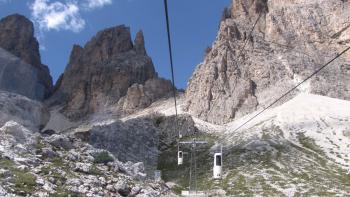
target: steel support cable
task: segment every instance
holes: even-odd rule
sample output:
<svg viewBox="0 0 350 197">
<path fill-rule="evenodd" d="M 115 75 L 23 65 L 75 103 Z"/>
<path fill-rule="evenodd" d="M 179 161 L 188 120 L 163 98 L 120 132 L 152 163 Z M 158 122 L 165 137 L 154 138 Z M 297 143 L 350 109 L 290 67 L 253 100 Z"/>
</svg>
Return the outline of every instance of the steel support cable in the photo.
<svg viewBox="0 0 350 197">
<path fill-rule="evenodd" d="M 238 54 L 237 59 L 242 55 L 243 51 L 244 50 L 247 43 L 247 42 L 252 35 L 253 32 L 256 26 L 262 15 L 262 12 L 260 12 L 259 15 L 251 29 L 251 30 L 248 36 L 245 41 L 243 46 L 240 51 L 239 56 Z"/>
<path fill-rule="evenodd" d="M 177 120 L 178 114 L 177 109 L 176 90 L 175 85 L 174 68 L 173 63 L 172 48 L 170 30 L 170 25 L 169 20 L 168 7 L 167 0 L 164 0 L 164 6 L 166 18 L 166 26 L 167 30 L 168 46 L 169 54 L 171 70 L 172 80 L 173 88 L 173 92 L 175 108 L 175 119 L 174 132 L 176 132 L 177 126 Z M 191 150 L 190 169 L 190 174 L 189 187 L 189 191 L 191 191 L 192 173 L 192 163 L 193 157 L 192 148 L 191 146 Z M 178 151 L 178 155 L 179 153 L 179 140 L 178 141 L 177 147 Z M 180 135 L 180 130 L 178 130 L 178 136 L 180 139 L 181 133 Z"/>
<path fill-rule="evenodd" d="M 175 117 L 174 132 L 176 133 L 177 128 L 178 114 L 177 108 L 176 91 L 175 85 L 174 68 L 173 63 L 172 48 L 170 30 L 170 25 L 169 20 L 168 7 L 167 0 L 164 0 L 164 5 L 166 20 L 167 35 L 168 43 L 168 47 L 170 62 L 171 72 L 171 76 L 173 89 L 173 93 L 175 109 Z M 177 133 L 178 133 L 178 137 L 180 137 L 180 130 L 178 130 Z M 178 152 L 179 150 L 179 143 L 178 145 Z"/>
<path fill-rule="evenodd" d="M 311 78 L 322 70 L 334 61 L 345 53 L 349 50 L 350 50 L 350 47 L 348 47 L 340 53 L 336 55 L 336 56 L 321 67 L 314 72 L 309 76 L 292 88 L 285 93 L 273 102 L 258 113 L 252 117 L 250 118 L 241 125 L 234 130 L 233 132 L 237 131 L 238 130 L 251 121 L 261 114 L 269 108 L 271 107 L 287 95 L 296 89 L 302 84 Z"/>
</svg>

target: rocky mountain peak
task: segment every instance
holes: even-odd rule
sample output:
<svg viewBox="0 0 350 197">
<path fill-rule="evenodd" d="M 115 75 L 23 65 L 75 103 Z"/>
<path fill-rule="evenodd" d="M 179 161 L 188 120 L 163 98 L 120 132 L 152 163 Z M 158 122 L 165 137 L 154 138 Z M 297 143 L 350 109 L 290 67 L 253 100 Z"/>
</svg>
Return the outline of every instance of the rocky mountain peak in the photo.
<svg viewBox="0 0 350 197">
<path fill-rule="evenodd" d="M 75 44 L 72 49 L 69 60 L 69 64 L 73 64 L 78 61 L 81 56 L 83 52 L 83 48 L 79 45 Z"/>
<path fill-rule="evenodd" d="M 214 123 L 225 123 L 269 104 L 279 96 L 305 78 L 323 64 L 334 57 L 337 53 L 345 49 L 350 39 L 350 29 L 348 23 L 350 16 L 349 2 L 334 0 L 329 1 L 319 0 L 308 1 L 304 0 L 291 1 L 271 0 L 235 0 L 232 4 L 232 9 L 227 8 L 224 12 L 217 37 L 211 48 L 207 50 L 204 62 L 198 65 L 189 82 L 186 94 L 188 111 L 196 116 Z M 349 72 L 345 71 L 350 62 L 350 55 L 344 55 L 325 70 L 293 93 L 303 92 L 314 93 L 344 99 L 350 99 L 350 81 Z M 256 21 L 254 32 L 250 33 Z M 290 95 L 286 100 L 294 96 Z"/>
<path fill-rule="evenodd" d="M 25 61 L 27 63 L 32 65 L 37 66 L 41 65 L 39 50 L 39 45 L 37 41 L 34 36 L 34 30 L 33 23 L 28 19 L 24 16 L 18 14 L 14 14 L 4 18 L 0 20 L 0 47 L 6 50 Z"/>
<path fill-rule="evenodd" d="M 172 87 L 169 81 L 160 79 L 155 71 L 152 60 L 147 54 L 145 48 L 142 30 L 136 34 L 135 42 L 133 43 L 131 37 L 130 28 L 122 25 L 100 31 L 83 47 L 76 45 L 73 47 L 68 65 L 63 75 L 56 86 L 54 95 L 50 99 L 48 103 L 64 105 L 63 113 L 71 119 L 78 119 L 97 112 L 102 111 L 109 107 L 117 109 L 118 113 L 131 112 L 139 108 L 146 107 L 157 99 L 168 94 Z M 129 88 L 134 89 L 135 86 L 139 87 L 142 86 L 140 94 L 137 94 L 137 98 L 131 97 L 126 95 L 133 93 Z M 153 87 L 159 87 L 166 92 L 153 91 Z M 129 99 L 135 99 L 130 102 Z"/>
<path fill-rule="evenodd" d="M 40 59 L 39 46 L 37 39 L 34 36 L 34 28 L 32 22 L 24 16 L 18 14 L 14 14 L 6 17 L 0 20 L 0 48 L 2 48 L 2 57 L 4 58 L 2 62 L 7 62 L 7 64 L 3 63 L 1 66 L 3 67 L 4 73 L 1 77 L 1 89 L 18 93 L 33 99 L 42 100 L 47 97 L 48 97 L 51 92 L 52 86 L 52 79 L 49 73 L 49 70 L 47 66 L 42 64 Z M 21 80 L 18 76 L 18 70 L 26 70 L 25 74 L 29 76 L 25 77 L 22 76 L 22 79 L 30 79 L 30 81 Z M 12 56 L 19 58 L 20 63 L 13 59 Z M 25 87 L 26 83 L 34 85 L 30 87 Z"/>
<path fill-rule="evenodd" d="M 87 60 L 90 62 L 95 63 L 107 61 L 120 54 L 129 51 L 133 49 L 133 44 L 131 39 L 130 28 L 123 25 L 112 27 L 113 28 L 108 28 L 99 32 L 85 45 L 84 49 L 84 53 L 91 57 Z"/>
</svg>

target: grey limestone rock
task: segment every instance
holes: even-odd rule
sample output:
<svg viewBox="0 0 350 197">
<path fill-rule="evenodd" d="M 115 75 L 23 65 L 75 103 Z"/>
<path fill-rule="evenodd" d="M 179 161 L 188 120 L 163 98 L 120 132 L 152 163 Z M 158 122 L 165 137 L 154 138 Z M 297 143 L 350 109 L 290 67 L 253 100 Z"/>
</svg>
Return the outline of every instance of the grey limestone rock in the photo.
<svg viewBox="0 0 350 197">
<path fill-rule="evenodd" d="M 158 143 L 159 139 L 158 137 L 157 130 L 151 121 L 144 120 L 140 119 L 136 119 L 125 122 L 118 121 L 114 123 L 108 125 L 100 126 L 96 126 L 91 129 L 89 139 L 89 143 L 96 148 L 103 149 L 110 151 L 119 160 L 123 162 L 131 161 L 134 162 L 144 162 L 146 170 L 150 170 L 154 168 L 157 164 L 158 152 Z M 127 171 L 129 170 L 125 169 Z"/>
<path fill-rule="evenodd" d="M 51 136 L 46 140 L 51 144 L 51 145 L 57 148 L 61 148 L 67 150 L 69 150 L 73 148 L 73 144 L 71 140 L 71 138 L 70 140 L 67 136 L 55 134 Z"/>
<path fill-rule="evenodd" d="M 234 0 L 231 9 L 227 8 L 221 21 L 218 34 L 214 43 L 207 51 L 203 62 L 198 65 L 189 82 L 186 94 L 187 102 L 186 109 L 193 115 L 210 122 L 222 124 L 266 106 L 300 82 L 347 47 L 350 41 L 350 27 L 348 23 L 350 16 L 350 3 L 337 0 L 288 0 L 284 1 L 280 0 Z M 350 99 L 350 75 L 349 71 L 350 53 L 346 53 L 321 72 L 284 99 L 278 105 L 288 100 L 300 92 L 304 92 L 318 94 L 343 99 Z M 251 29 L 257 20 L 254 31 L 250 34 Z"/>
<path fill-rule="evenodd" d="M 4 91 L 0 91 L 0 126 L 4 124 L 9 121 L 14 121 L 26 127 L 30 128 L 35 131 L 40 130 L 47 122 L 49 117 L 49 113 L 45 106 L 39 102 L 30 99 L 24 96 L 17 94 Z"/>
<path fill-rule="evenodd" d="M 35 100 L 42 100 L 46 98 L 50 95 L 52 88 L 52 79 L 47 66 L 42 64 L 41 61 L 39 51 L 39 45 L 34 35 L 34 30 L 33 23 L 28 19 L 21 15 L 15 14 L 6 17 L 0 20 L 0 77 L 0 89 L 9 91 L 21 94 Z"/>
</svg>

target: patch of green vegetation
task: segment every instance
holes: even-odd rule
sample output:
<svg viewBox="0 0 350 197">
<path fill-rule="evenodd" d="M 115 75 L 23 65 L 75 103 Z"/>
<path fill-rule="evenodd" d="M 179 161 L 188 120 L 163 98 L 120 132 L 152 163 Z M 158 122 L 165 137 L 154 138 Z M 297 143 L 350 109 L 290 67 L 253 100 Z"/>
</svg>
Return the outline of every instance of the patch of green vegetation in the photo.
<svg viewBox="0 0 350 197">
<path fill-rule="evenodd" d="M 18 169 L 13 161 L 6 159 L 0 159 L 0 167 L 3 169 L 9 170 L 11 173 L 12 178 L 11 182 L 13 182 L 13 187 L 14 193 L 19 194 L 31 194 L 35 191 L 36 183 L 36 178 L 34 175 L 27 171 Z"/>
<path fill-rule="evenodd" d="M 0 167 L 4 169 L 9 170 L 15 169 L 15 163 L 12 161 L 8 159 L 0 159 Z"/>
<path fill-rule="evenodd" d="M 109 162 L 113 162 L 114 160 L 107 151 L 104 151 L 99 153 L 95 156 L 94 157 L 94 163 L 100 163 L 107 164 Z"/>
<path fill-rule="evenodd" d="M 46 175 L 51 174 L 49 173 L 53 170 L 48 166 L 43 167 L 41 168 L 41 172 L 40 172 L 42 175 Z"/>
<path fill-rule="evenodd" d="M 164 121 L 164 117 L 163 116 L 159 116 L 157 117 L 156 117 L 154 122 L 157 127 L 159 127 L 160 124 Z"/>
<path fill-rule="evenodd" d="M 278 191 L 269 184 L 264 181 L 261 181 L 260 183 L 262 187 L 263 192 L 263 196 L 269 197 L 270 196 L 284 196 L 284 194 Z"/>
<path fill-rule="evenodd" d="M 102 171 L 98 169 L 96 165 L 92 165 L 92 167 L 90 169 L 89 174 L 96 175 L 103 175 Z"/>
<path fill-rule="evenodd" d="M 247 182 L 247 181 L 244 176 L 239 174 L 236 178 L 235 176 L 235 181 L 233 182 L 233 186 L 229 188 L 226 188 L 229 195 L 240 195 L 249 196 L 253 196 L 253 193 L 248 186 L 250 185 Z"/>
<path fill-rule="evenodd" d="M 80 195 L 78 193 L 72 192 L 62 188 L 63 187 L 60 187 L 55 190 L 57 191 L 51 194 L 48 195 L 51 197 L 80 197 Z"/>
<path fill-rule="evenodd" d="M 19 171 L 15 171 L 14 174 L 15 193 L 19 193 L 20 194 L 23 192 L 27 194 L 31 194 L 35 191 L 36 183 L 36 177 L 32 174 L 28 172 Z"/>
<path fill-rule="evenodd" d="M 314 139 L 311 138 L 306 136 L 302 133 L 299 133 L 298 135 L 298 139 L 300 143 L 303 147 L 311 150 L 319 154 L 324 155 L 324 153 L 316 144 L 314 140 Z"/>
<path fill-rule="evenodd" d="M 60 173 L 59 173 L 56 171 L 55 171 L 51 174 L 51 178 L 52 176 L 57 182 L 56 184 L 60 183 L 62 184 L 66 182 L 67 178 Z"/>
<path fill-rule="evenodd" d="M 182 187 L 178 186 L 174 186 L 172 189 L 173 192 L 178 195 L 181 195 L 181 192 L 185 189 Z"/>
<path fill-rule="evenodd" d="M 283 139 L 283 133 L 279 133 L 277 128 L 275 132 L 269 133 L 269 131 L 263 133 L 262 140 L 269 143 L 267 148 L 254 149 L 245 148 L 246 142 L 236 143 L 234 147 L 224 150 L 224 169 L 225 175 L 220 182 L 211 180 L 212 172 L 212 155 L 210 155 L 208 147 L 201 149 L 197 154 L 198 167 L 197 176 L 197 180 L 198 190 L 207 191 L 220 188 L 225 190 L 227 196 L 285 196 L 279 189 L 284 189 L 297 188 L 295 196 L 334 196 L 338 191 L 350 192 L 350 177 L 346 172 L 329 160 L 325 154 L 312 138 L 306 137 L 302 134 L 298 136 L 301 146 L 292 142 Z M 182 190 L 188 190 L 189 172 L 189 155 L 184 155 L 184 164 L 180 166 L 177 165 L 177 146 L 175 144 L 162 152 L 159 158 L 158 169 L 162 171 L 162 178 L 166 181 L 176 182 L 179 185 L 173 188 L 174 193 L 180 194 Z M 219 140 L 214 138 L 214 140 L 210 140 L 209 147 Z M 188 148 L 181 147 L 180 149 L 185 152 L 189 152 Z"/>
<path fill-rule="evenodd" d="M 336 166 L 333 166 L 335 167 L 331 167 L 336 170 L 332 175 L 338 180 L 340 180 L 340 181 L 342 185 L 350 187 L 350 177 L 345 170 L 340 168 Z"/>
<path fill-rule="evenodd" d="M 51 160 L 53 166 L 56 167 L 64 167 L 65 165 L 63 159 L 60 157 L 56 157 Z"/>
<path fill-rule="evenodd" d="M 304 172 L 299 172 L 301 173 L 290 173 L 299 179 L 301 179 L 307 181 L 311 181 L 312 179 L 312 178 L 309 174 Z"/>
<path fill-rule="evenodd" d="M 314 195 L 317 196 L 337 196 L 337 193 L 329 191 L 318 191 L 317 193 L 316 191 Z"/>
<path fill-rule="evenodd" d="M 43 176 L 50 177 L 54 178 L 57 182 L 56 184 L 64 184 L 66 181 L 68 177 L 75 177 L 74 173 L 72 171 L 67 164 L 64 163 L 63 159 L 59 157 L 56 157 L 52 159 L 50 164 L 41 168 L 41 170 L 40 174 Z M 65 173 L 63 176 L 62 171 L 66 172 Z"/>
<path fill-rule="evenodd" d="M 190 163 L 190 156 L 191 152 L 190 145 L 184 145 L 179 148 L 184 152 L 184 161 L 183 165 L 178 166 L 177 159 L 177 144 L 173 144 L 161 153 L 158 160 L 158 164 L 157 168 L 162 171 L 162 179 L 168 182 L 169 181 L 177 183 L 179 185 L 172 190 L 179 195 L 182 190 L 188 190 L 189 186 Z M 196 153 L 197 163 L 196 161 L 197 169 L 197 190 L 207 191 L 212 185 L 213 180 L 210 180 L 212 175 L 212 156 L 210 152 L 209 148 L 214 145 L 215 140 L 215 136 L 204 135 L 200 134 L 201 138 L 200 140 L 206 140 L 209 144 L 198 146 Z M 192 140 L 192 137 L 183 137 L 181 141 L 187 141 Z M 192 173 L 194 169 L 194 160 L 192 163 Z M 195 184 L 194 180 L 191 187 L 193 188 Z"/>
<path fill-rule="evenodd" d="M 36 154 L 41 154 L 42 153 L 42 149 L 46 146 L 45 145 L 41 138 L 39 137 L 37 140 L 37 142 L 35 146 L 36 150 Z"/>
</svg>

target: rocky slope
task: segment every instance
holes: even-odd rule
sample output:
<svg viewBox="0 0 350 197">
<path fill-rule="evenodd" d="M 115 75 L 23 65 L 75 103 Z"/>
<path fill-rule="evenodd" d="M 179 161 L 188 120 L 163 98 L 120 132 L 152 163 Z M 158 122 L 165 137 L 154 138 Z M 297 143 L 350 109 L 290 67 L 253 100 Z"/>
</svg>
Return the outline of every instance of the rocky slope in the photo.
<svg viewBox="0 0 350 197">
<path fill-rule="evenodd" d="M 31 100 L 24 96 L 4 91 L 0 91 L 0 127 L 7 123 L 9 121 L 13 121 L 17 122 L 26 127 L 36 132 L 40 130 L 47 124 L 49 117 L 49 112 L 45 106 L 41 103 L 37 101 Z"/>
<path fill-rule="evenodd" d="M 36 196 L 40 197 L 47 196 L 133 196 L 172 196 L 172 194 L 167 186 L 161 181 L 145 180 L 145 175 L 143 163 L 120 162 L 107 151 L 100 149 L 96 149 L 88 144 L 76 139 L 74 136 L 55 134 L 51 132 L 46 132 L 42 135 L 36 133 L 13 121 L 9 121 L 0 128 L 0 195 L 5 197 L 20 196 Z"/>
<path fill-rule="evenodd" d="M 269 111 L 239 131 L 233 132 L 236 127 L 253 114 L 226 125 L 222 141 L 226 146 L 225 154 L 226 172 L 223 182 L 228 194 L 235 195 L 243 194 L 266 195 L 296 196 L 300 195 L 307 196 L 320 196 L 345 195 L 349 193 L 349 153 L 350 139 L 348 134 L 350 130 L 350 114 L 346 109 L 350 107 L 350 102 L 316 95 L 301 94 L 282 105 Z"/>
<path fill-rule="evenodd" d="M 350 30 L 348 22 L 350 18 L 350 2 L 337 0 L 313 0 L 309 1 L 303 0 L 292 1 L 268 0 L 234 0 L 231 7 L 225 10 L 216 40 L 207 51 L 203 63 L 199 64 L 188 84 L 187 93 L 187 110 L 196 117 L 216 123 L 224 123 L 244 115 L 265 106 L 284 93 L 348 46 L 350 39 Z M 350 54 L 347 53 L 310 81 L 298 89 L 294 94 L 298 92 L 306 92 L 344 99 L 350 99 Z M 257 23 L 253 32 L 249 34 L 256 20 Z M 283 102 L 293 97 L 286 98 Z"/>
<path fill-rule="evenodd" d="M 113 108 L 115 113 L 124 114 L 131 113 L 138 109 L 146 107 L 156 100 L 168 95 L 172 87 L 171 82 L 157 77 L 151 58 L 147 56 L 144 44 L 144 37 L 141 31 L 137 33 L 134 43 L 132 42 L 129 28 L 124 26 L 118 26 L 102 30 L 83 47 L 77 45 L 73 47 L 68 66 L 56 85 L 54 94 L 50 99 L 51 105 L 64 105 L 62 112 L 71 119 L 75 120 L 83 118 L 90 114 L 101 112 L 109 108 Z"/>
<path fill-rule="evenodd" d="M 172 192 L 161 180 L 153 181 L 154 172 L 149 170 L 157 168 L 159 133 L 165 133 L 169 125 L 158 128 L 155 118 L 145 118 L 124 122 L 117 120 L 122 115 L 126 115 L 148 106 L 160 98 L 167 97 L 172 89 L 170 81 L 157 77 L 151 58 L 147 56 L 142 32 L 137 33 L 135 41 L 132 42 L 129 28 L 122 26 L 114 27 L 101 31 L 84 47 L 74 46 L 69 64 L 54 89 L 47 67 L 41 64 L 37 41 L 33 36 L 33 24 L 23 16 L 12 15 L 0 20 L 0 90 L 0 150 L 0 196 L 144 196 L 173 196 Z M 115 122 L 111 124 L 92 125 L 96 121 L 112 117 Z M 54 91 L 54 94 L 43 105 L 42 101 Z M 86 130 L 82 129 L 94 125 Z"/>
<path fill-rule="evenodd" d="M 234 131 L 238 126 L 257 113 L 257 111 L 229 123 L 221 125 L 212 124 L 193 117 L 194 125 L 198 131 L 197 135 L 198 139 L 207 140 L 208 144 L 197 149 L 197 182 L 198 190 L 204 191 L 207 195 L 218 196 L 323 196 L 346 195 L 350 192 L 349 165 L 349 155 L 350 139 L 348 134 L 350 130 L 350 101 L 309 94 L 301 94 L 283 104 L 268 111 L 238 131 Z M 164 149 L 160 154 L 158 168 L 162 170 L 164 181 L 176 183 L 172 188 L 176 192 L 188 189 L 190 158 L 188 154 L 184 156 L 184 165 L 177 167 L 176 152 L 178 147 L 174 144 Z M 219 150 L 219 144 L 223 145 L 223 163 L 224 175 L 221 181 L 212 180 L 213 154 Z M 170 102 L 146 110 L 167 114 L 171 108 Z M 190 152 L 189 147 L 181 146 L 181 151 Z M 180 110 L 180 113 L 189 113 Z M 185 102 L 180 100 L 180 105 Z"/>
<path fill-rule="evenodd" d="M 39 45 L 34 35 L 33 23 L 22 15 L 15 14 L 6 17 L 0 20 L 0 77 L 0 89 L 21 94 L 30 98 L 37 100 L 42 100 L 48 97 L 52 90 L 52 79 L 49 73 L 49 68 L 41 63 L 39 51 Z"/>
</svg>

